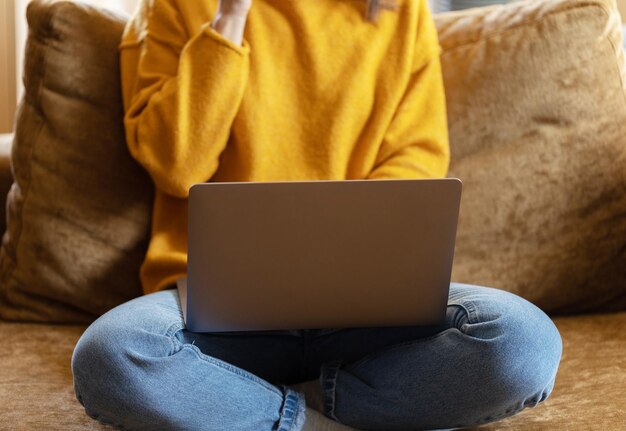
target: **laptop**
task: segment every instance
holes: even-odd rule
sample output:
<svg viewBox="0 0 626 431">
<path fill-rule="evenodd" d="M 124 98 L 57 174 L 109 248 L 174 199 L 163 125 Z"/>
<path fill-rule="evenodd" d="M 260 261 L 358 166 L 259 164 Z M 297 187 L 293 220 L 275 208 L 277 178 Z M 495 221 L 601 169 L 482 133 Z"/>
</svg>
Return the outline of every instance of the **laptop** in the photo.
<svg viewBox="0 0 626 431">
<path fill-rule="evenodd" d="M 452 267 L 462 185 L 459 179 L 383 179 L 379 180 L 336 180 L 268 182 L 210 182 L 192 185 L 189 193 L 188 246 L 187 277 L 176 282 L 187 329 L 194 332 L 257 331 L 322 328 L 428 325 L 442 324 L 445 315 Z"/>
</svg>

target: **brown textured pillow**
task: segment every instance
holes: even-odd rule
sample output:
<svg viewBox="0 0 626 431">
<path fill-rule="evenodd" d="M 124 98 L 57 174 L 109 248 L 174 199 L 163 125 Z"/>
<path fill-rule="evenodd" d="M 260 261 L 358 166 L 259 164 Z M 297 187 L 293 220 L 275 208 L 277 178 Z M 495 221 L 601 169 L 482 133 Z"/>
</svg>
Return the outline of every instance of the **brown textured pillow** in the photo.
<svg viewBox="0 0 626 431">
<path fill-rule="evenodd" d="M 443 52 L 442 57 L 449 116 L 452 151 L 451 175 L 465 180 L 453 275 L 455 281 L 489 285 L 518 293 L 551 312 L 570 312 L 588 310 L 626 309 L 626 102 L 624 88 L 625 74 L 619 15 L 612 0 L 542 0 L 443 14 L 436 17 Z"/>
<path fill-rule="evenodd" d="M 124 18 L 88 6 L 65 1 L 34 1 L 29 6 L 27 14 L 30 31 L 26 49 L 25 79 L 26 93 L 19 109 L 12 159 L 15 182 L 8 196 L 8 226 L 0 252 L 0 317 L 7 319 L 58 322 L 89 322 L 108 309 L 141 293 L 138 271 L 147 246 L 153 190 L 149 177 L 132 159 L 125 145 L 118 65 L 118 45 L 125 22 Z"/>
</svg>

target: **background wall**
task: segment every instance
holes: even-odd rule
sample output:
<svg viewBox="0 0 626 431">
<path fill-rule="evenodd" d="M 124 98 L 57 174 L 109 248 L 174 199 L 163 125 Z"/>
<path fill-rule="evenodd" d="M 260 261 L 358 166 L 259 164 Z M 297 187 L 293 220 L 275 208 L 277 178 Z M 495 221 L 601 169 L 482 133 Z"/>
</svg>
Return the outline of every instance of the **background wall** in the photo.
<svg viewBox="0 0 626 431">
<path fill-rule="evenodd" d="M 0 133 L 7 133 L 12 131 L 16 105 L 23 93 L 21 82 L 24 46 L 27 34 L 26 8 L 30 0 L 0 0 Z M 129 14 L 134 10 L 140 0 L 82 0 L 81 1 L 97 5 Z"/>
<path fill-rule="evenodd" d="M 16 86 L 12 83 L 16 83 L 16 73 L 15 52 L 16 48 L 14 34 L 15 36 L 15 23 L 13 18 L 15 14 L 14 8 L 15 4 L 10 0 L 0 0 L 0 133 L 8 131 L 12 129 L 12 123 L 13 119 L 15 102 L 17 97 L 16 92 Z"/>
</svg>

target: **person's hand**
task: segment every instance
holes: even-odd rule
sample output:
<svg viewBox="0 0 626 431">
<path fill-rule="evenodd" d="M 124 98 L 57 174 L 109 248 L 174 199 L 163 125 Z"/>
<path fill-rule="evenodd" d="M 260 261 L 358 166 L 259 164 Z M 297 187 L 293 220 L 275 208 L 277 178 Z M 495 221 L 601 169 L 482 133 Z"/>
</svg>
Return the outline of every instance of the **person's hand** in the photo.
<svg viewBox="0 0 626 431">
<path fill-rule="evenodd" d="M 218 15 L 227 16 L 247 17 L 249 11 L 252 4 L 252 0 L 219 0 L 218 9 Z"/>
<path fill-rule="evenodd" d="M 252 4 L 252 0 L 219 0 L 218 9 L 215 18 L 211 24 L 211 27 L 230 40 L 237 45 L 241 45 L 248 13 Z"/>
</svg>

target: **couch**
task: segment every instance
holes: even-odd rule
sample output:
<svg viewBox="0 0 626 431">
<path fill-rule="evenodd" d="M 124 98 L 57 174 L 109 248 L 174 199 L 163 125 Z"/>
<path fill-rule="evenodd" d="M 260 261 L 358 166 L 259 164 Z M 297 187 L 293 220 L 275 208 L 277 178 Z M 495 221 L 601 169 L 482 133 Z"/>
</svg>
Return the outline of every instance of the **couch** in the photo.
<svg viewBox="0 0 626 431">
<path fill-rule="evenodd" d="M 447 100 L 452 156 L 450 175 L 465 181 L 452 280 L 487 285 L 512 291 L 536 303 L 553 317 L 565 345 L 553 395 L 544 403 L 505 420 L 483 426 L 484 430 L 626 430 L 626 143 L 626 74 L 619 14 L 612 0 L 532 0 L 436 15 Z M 111 429 L 89 418 L 73 395 L 70 360 L 74 344 L 89 323 L 115 305 L 141 294 L 138 272 L 149 236 L 153 182 L 131 158 L 124 143 L 117 48 L 127 17 L 84 4 L 60 0 L 33 0 L 28 9 L 29 32 L 24 77 L 26 91 L 18 112 L 15 135 L 0 142 L 0 195 L 6 196 L 0 231 L 4 231 L 0 255 L 0 430 L 76 430 Z"/>
</svg>

